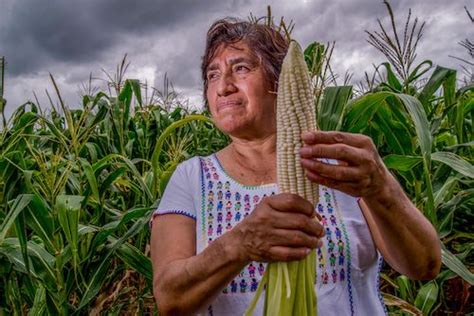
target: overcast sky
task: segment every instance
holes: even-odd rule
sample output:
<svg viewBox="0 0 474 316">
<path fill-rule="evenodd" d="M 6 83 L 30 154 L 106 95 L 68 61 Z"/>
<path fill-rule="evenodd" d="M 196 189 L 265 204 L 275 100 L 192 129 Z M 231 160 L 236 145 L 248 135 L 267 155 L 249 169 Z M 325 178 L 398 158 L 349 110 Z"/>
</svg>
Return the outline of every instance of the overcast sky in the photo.
<svg viewBox="0 0 474 316">
<path fill-rule="evenodd" d="M 96 77 L 105 77 L 101 69 L 113 72 L 126 52 L 131 62 L 127 77 L 146 81 L 158 88 L 163 87 L 163 74 L 167 73 L 175 88 L 184 97 L 189 98 L 192 105 L 198 107 L 202 104 L 201 95 L 200 62 L 204 48 L 206 31 L 214 20 L 227 16 L 236 16 L 246 19 L 251 11 L 256 16 L 266 15 L 266 5 L 271 4 L 274 17 L 285 16 L 286 20 L 293 20 L 296 25 L 292 36 L 305 46 L 313 41 L 337 41 L 333 57 L 333 66 L 342 77 L 346 71 L 354 72 L 354 82 L 374 63 L 379 63 L 385 59 L 378 51 L 366 42 L 367 36 L 364 30 L 377 30 L 377 17 L 388 27 L 388 18 L 386 8 L 380 0 L 284 0 L 266 1 L 234 0 L 230 1 L 214 0 L 187 1 L 181 0 L 87 0 L 77 1 L 55 0 L 0 0 L 0 56 L 5 56 L 7 61 L 5 84 L 5 97 L 8 101 L 6 113 L 10 114 L 14 109 L 28 100 L 33 100 L 33 90 L 37 94 L 43 107 L 47 105 L 44 89 L 53 90 L 47 73 L 54 74 L 67 105 L 76 108 L 80 104 L 78 91 L 81 83 L 87 81 L 91 72 Z M 392 5 L 398 22 L 402 27 L 409 9 L 426 24 L 424 36 L 418 50 L 418 63 L 423 59 L 431 59 L 439 65 L 460 69 L 460 62 L 447 56 L 452 55 L 468 58 L 467 52 L 456 43 L 466 38 L 474 39 L 474 26 L 465 13 L 464 6 L 474 13 L 474 0 L 391 0 Z M 96 85 L 102 86 L 103 82 L 97 81 Z"/>
</svg>

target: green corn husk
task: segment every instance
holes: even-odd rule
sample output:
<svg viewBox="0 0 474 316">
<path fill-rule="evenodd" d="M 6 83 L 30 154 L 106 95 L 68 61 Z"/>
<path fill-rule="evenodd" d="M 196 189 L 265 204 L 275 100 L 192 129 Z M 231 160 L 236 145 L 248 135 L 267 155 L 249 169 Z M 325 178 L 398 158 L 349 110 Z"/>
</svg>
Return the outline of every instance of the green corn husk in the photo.
<svg viewBox="0 0 474 316">
<path fill-rule="evenodd" d="M 317 303 L 316 294 L 314 288 L 314 282 L 316 278 L 316 251 L 312 250 L 306 258 L 300 261 L 268 263 L 265 273 L 260 282 L 259 286 L 253 299 L 244 315 L 249 316 L 253 315 L 254 310 L 264 288 L 265 288 L 265 302 L 263 315 L 287 316 L 288 315 L 317 315 Z"/>
</svg>

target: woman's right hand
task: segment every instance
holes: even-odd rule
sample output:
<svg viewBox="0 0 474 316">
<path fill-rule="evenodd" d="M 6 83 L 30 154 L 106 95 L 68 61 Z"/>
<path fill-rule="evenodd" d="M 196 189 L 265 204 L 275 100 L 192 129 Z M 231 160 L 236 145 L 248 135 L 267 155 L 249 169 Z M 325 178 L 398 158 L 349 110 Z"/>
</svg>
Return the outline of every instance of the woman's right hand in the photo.
<svg viewBox="0 0 474 316">
<path fill-rule="evenodd" d="M 324 230 L 322 225 L 319 221 L 319 216 L 315 211 L 313 205 L 307 200 L 295 194 L 283 193 L 264 198 L 255 208 L 252 213 L 230 231 L 234 238 L 238 239 L 237 243 L 240 254 L 240 258 L 246 261 L 258 261 L 262 262 L 285 261 L 301 260 L 309 254 L 310 250 L 321 246 L 321 239 L 324 235 Z"/>
</svg>

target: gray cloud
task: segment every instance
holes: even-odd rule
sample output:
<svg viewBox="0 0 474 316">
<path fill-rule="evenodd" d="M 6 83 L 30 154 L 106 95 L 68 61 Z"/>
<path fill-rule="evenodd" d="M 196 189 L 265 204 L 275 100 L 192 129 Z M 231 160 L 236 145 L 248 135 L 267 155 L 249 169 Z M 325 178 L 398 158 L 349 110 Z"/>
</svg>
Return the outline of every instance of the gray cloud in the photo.
<svg viewBox="0 0 474 316">
<path fill-rule="evenodd" d="M 60 85 L 63 96 L 71 106 L 78 103 L 77 91 L 81 81 L 86 81 L 91 70 L 96 77 L 104 77 L 100 68 L 113 72 L 126 52 L 131 62 L 129 75 L 161 87 L 166 72 L 177 90 L 185 91 L 186 95 L 197 103 L 201 94 L 200 64 L 207 29 L 214 20 L 227 16 L 247 17 L 251 11 L 256 16 L 265 15 L 268 1 L 235 0 L 231 1 L 205 0 L 198 1 L 160 0 L 127 1 L 123 0 L 75 1 L 0 0 L 0 39 L 0 55 L 5 55 L 8 61 L 6 91 L 9 112 L 32 96 L 33 90 L 44 97 L 44 88 L 51 89 L 48 79 L 48 72 L 52 72 Z M 354 71 L 356 78 L 371 68 L 371 64 L 381 62 L 385 58 L 366 42 L 365 30 L 378 30 L 376 19 L 380 18 L 383 24 L 388 26 L 388 17 L 382 1 L 367 0 L 347 1 L 301 0 L 293 1 L 275 0 L 270 2 L 276 19 L 283 15 L 297 24 L 293 36 L 305 45 L 315 40 L 320 42 L 337 41 L 333 57 L 334 68 L 342 76 L 346 70 Z M 467 0 L 457 1 L 433 0 L 427 1 L 401 0 L 391 2 L 398 22 L 402 28 L 409 7 L 413 8 L 411 14 L 427 22 L 425 36 L 419 47 L 419 61 L 428 57 L 439 64 L 460 69 L 459 63 L 447 55 L 465 56 L 464 51 L 457 43 L 472 34 L 472 26 L 462 6 L 469 5 Z"/>
<path fill-rule="evenodd" d="M 172 27 L 177 24 L 191 22 L 200 14 L 199 7 L 212 5 L 221 8 L 220 2 L 211 0 L 199 1 L 186 1 L 164 0 L 159 1 L 145 0 L 139 2 L 120 0 L 88 1 L 64 1 L 60 0 L 44 1 L 27 0 L 13 3 L 10 10 L 5 18 L 6 22 L 4 26 L 6 30 L 0 40 L 3 45 L 2 53 L 9 57 L 10 63 L 15 65 L 11 72 L 15 75 L 25 74 L 42 68 L 58 61 L 81 63 L 101 58 L 106 50 L 120 45 L 124 38 L 132 36 L 148 36 L 152 39 L 153 35 Z"/>
</svg>

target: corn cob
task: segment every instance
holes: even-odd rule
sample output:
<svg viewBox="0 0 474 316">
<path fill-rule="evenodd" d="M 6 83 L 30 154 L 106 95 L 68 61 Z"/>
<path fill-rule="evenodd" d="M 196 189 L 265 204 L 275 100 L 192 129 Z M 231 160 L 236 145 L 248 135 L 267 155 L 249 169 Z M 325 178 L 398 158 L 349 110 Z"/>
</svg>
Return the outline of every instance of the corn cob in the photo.
<svg viewBox="0 0 474 316">
<path fill-rule="evenodd" d="M 300 195 L 315 205 L 319 198 L 318 186 L 307 179 L 300 164 L 299 151 L 302 145 L 301 136 L 302 131 L 316 130 L 314 100 L 310 86 L 310 80 L 308 71 L 301 48 L 297 42 L 291 41 L 288 51 L 284 59 L 279 79 L 277 102 L 277 179 L 280 193 L 291 193 Z M 314 250 L 302 261 L 268 263 L 264 277 L 261 281 L 255 297 L 245 315 L 251 315 L 262 289 L 266 284 L 264 315 L 278 316 L 283 315 L 317 315 L 316 295 L 314 288 L 314 282 L 316 278 L 316 254 Z"/>
</svg>

